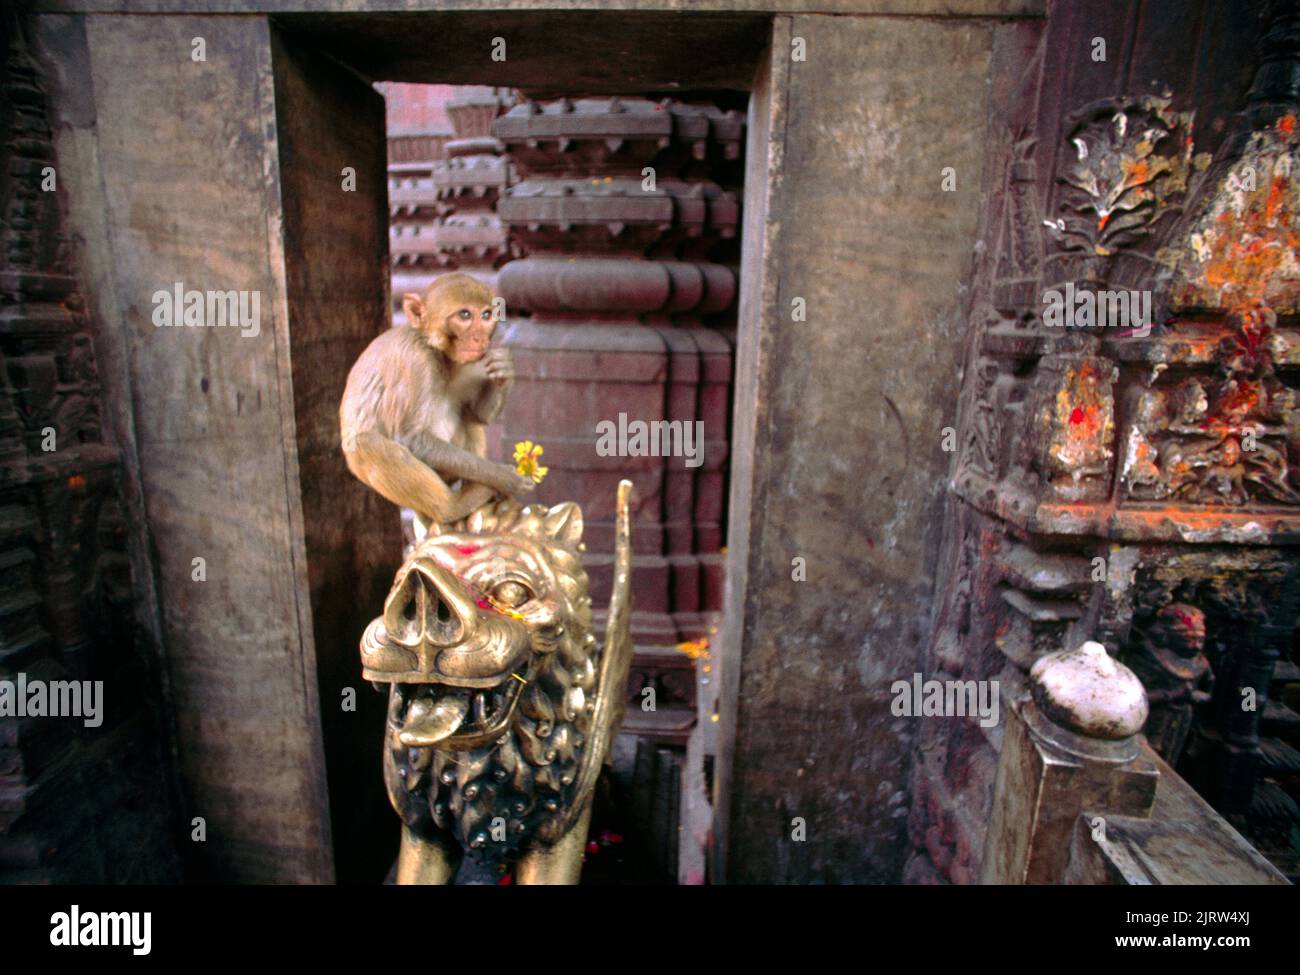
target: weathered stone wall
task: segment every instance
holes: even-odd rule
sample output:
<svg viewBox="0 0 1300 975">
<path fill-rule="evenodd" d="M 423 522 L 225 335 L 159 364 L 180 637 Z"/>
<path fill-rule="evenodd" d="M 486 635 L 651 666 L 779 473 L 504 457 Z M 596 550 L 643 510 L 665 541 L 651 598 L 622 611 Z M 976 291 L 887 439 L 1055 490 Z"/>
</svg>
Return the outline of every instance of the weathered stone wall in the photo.
<svg viewBox="0 0 1300 975">
<path fill-rule="evenodd" d="M 56 152 L 47 106 L 50 87 L 19 24 L 7 17 L 0 24 L 0 134 L 0 242 L 4 262 L 0 277 L 0 683 L 0 883 L 168 883 L 179 879 L 177 799 L 166 662 L 162 659 L 152 577 L 141 569 L 141 539 L 129 529 L 139 500 L 126 445 L 116 434 L 95 344 L 107 324 L 84 300 L 84 279 L 69 245 L 65 214 L 68 153 Z"/>
<path fill-rule="evenodd" d="M 316 646 L 313 640 L 286 317 L 287 304 L 268 23 L 264 18 L 95 16 L 35 18 L 62 97 L 56 100 L 60 147 L 69 145 L 61 180 L 71 200 L 70 221 L 92 281 L 91 306 L 104 324 L 102 340 L 111 369 L 104 380 L 120 429 L 136 455 L 143 502 L 142 519 L 132 525 L 145 539 L 150 561 L 140 568 L 156 580 L 173 701 L 186 819 L 204 818 L 207 840 L 187 845 L 193 876 L 242 881 L 323 881 L 333 876 L 317 696 Z M 176 282 L 188 289 L 235 289 L 260 295 L 260 325 L 255 335 L 230 328 L 157 328 L 151 296 Z M 195 36 L 206 39 L 206 63 L 190 59 Z M 203 559 L 204 581 L 196 579 L 195 558 Z"/>
<path fill-rule="evenodd" d="M 796 17 L 777 19 L 769 81 L 753 97 L 767 99 L 771 128 L 754 125 L 746 185 L 766 187 L 765 212 L 756 215 L 747 203 L 739 337 L 727 624 L 721 642 L 724 722 L 735 720 L 734 761 L 720 788 L 729 799 L 726 876 L 748 882 L 887 882 L 899 879 L 907 803 L 907 757 L 917 728 L 890 715 L 889 684 L 918 670 L 929 631 L 947 458 L 939 449 L 940 429 L 952 421 L 960 344 L 960 296 L 978 218 L 983 132 L 970 120 L 985 118 L 989 61 L 999 27 L 987 22 Z M 956 171 L 957 192 L 941 192 L 943 167 Z M 806 42 L 807 61 L 791 61 L 793 38 Z M 794 299 L 806 301 L 807 322 L 791 320 Z M 806 841 L 792 839 L 796 817 L 806 825 Z M 806 581 L 794 581 L 795 559 L 805 560 Z"/>
</svg>

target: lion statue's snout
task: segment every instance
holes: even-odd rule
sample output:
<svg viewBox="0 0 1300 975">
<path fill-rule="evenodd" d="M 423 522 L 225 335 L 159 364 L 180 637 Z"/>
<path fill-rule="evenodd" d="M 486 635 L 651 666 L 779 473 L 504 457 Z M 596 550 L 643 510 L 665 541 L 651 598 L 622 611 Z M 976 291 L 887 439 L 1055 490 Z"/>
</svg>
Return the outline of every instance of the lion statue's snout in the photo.
<svg viewBox="0 0 1300 975">
<path fill-rule="evenodd" d="M 362 642 L 363 676 L 379 683 L 438 683 L 462 687 L 494 687 L 524 662 L 529 646 L 528 628 L 486 603 L 483 596 L 472 591 L 457 575 L 421 549 L 402 567 L 385 603 L 383 614 L 369 625 Z"/>
<path fill-rule="evenodd" d="M 436 565 L 430 558 L 416 558 L 403 569 L 385 604 L 383 618 L 386 630 L 392 640 L 406 648 L 414 650 L 426 643 L 438 647 L 450 646 L 464 639 L 466 629 L 474 625 L 475 607 L 451 573 Z"/>
</svg>

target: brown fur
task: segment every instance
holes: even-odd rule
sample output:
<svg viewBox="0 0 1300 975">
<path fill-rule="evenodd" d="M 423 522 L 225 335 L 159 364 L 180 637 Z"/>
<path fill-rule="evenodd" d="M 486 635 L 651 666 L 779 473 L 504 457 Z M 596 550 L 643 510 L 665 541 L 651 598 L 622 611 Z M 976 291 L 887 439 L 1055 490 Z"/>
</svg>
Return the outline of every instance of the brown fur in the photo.
<svg viewBox="0 0 1300 975">
<path fill-rule="evenodd" d="M 500 413 L 514 376 L 508 350 L 487 348 L 495 328 L 492 290 L 464 274 L 452 274 L 436 279 L 423 298 L 408 293 L 403 300 L 410 324 L 387 331 L 373 340 L 351 369 L 340 408 L 342 443 L 348 467 L 358 478 L 393 503 L 413 509 L 430 525 L 456 521 L 496 495 L 519 495 L 532 489 L 532 482 L 516 474 L 511 466 L 485 460 L 486 427 Z M 450 486 L 460 480 L 459 491 Z"/>
</svg>

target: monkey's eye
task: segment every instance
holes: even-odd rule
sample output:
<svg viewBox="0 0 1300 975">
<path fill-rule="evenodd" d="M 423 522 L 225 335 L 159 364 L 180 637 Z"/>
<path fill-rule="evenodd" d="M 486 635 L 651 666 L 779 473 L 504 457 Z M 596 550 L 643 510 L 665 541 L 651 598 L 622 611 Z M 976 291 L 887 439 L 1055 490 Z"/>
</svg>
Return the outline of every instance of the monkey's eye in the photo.
<svg viewBox="0 0 1300 975">
<path fill-rule="evenodd" d="M 522 583 L 514 580 L 507 580 L 498 584 L 492 589 L 491 594 L 493 601 L 506 608 L 515 609 L 532 599 L 533 595 L 529 588 Z"/>
<path fill-rule="evenodd" d="M 462 321 L 469 321 L 472 317 L 472 312 L 468 309 L 460 309 L 457 314 Z"/>
</svg>

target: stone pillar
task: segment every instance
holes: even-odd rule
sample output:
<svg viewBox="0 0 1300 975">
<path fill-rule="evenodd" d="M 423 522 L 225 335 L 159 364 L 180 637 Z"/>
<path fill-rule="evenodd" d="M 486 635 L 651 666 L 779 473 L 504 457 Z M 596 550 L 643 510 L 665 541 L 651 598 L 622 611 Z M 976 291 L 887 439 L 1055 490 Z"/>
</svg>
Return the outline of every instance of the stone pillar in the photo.
<svg viewBox="0 0 1300 975">
<path fill-rule="evenodd" d="M 207 840 L 185 844 L 190 878 L 219 882 L 315 883 L 364 879 L 388 841 L 372 824 L 392 817 L 369 750 L 385 720 L 382 697 L 358 693 L 356 712 L 339 707 L 346 689 L 357 689 L 356 639 L 390 584 L 401 537 L 389 504 L 348 474 L 339 451 L 337 410 L 348 368 L 386 321 L 388 249 L 385 224 L 383 103 L 369 83 L 257 15 L 88 16 L 34 18 L 62 96 L 51 101 L 60 157 L 58 184 L 67 193 L 68 237 L 77 244 L 104 391 L 103 412 L 130 458 L 125 480 L 138 483 L 138 503 L 123 514 L 129 531 L 151 558 L 132 566 L 154 589 L 175 725 L 175 752 L 183 796 L 183 837 L 202 816 Z M 241 294 L 257 312 L 249 328 L 156 326 L 159 293 L 173 288 Z M 190 41 L 206 38 L 207 62 L 189 60 Z M 348 167 L 355 172 L 354 192 L 342 180 Z M 167 133 L 167 152 L 158 154 L 159 132 Z"/>
<path fill-rule="evenodd" d="M 588 567 L 597 606 L 610 586 L 614 486 L 626 476 L 636 485 L 634 632 L 639 646 L 671 644 L 705 634 L 704 614 L 721 608 L 721 547 L 732 346 L 720 331 L 702 325 L 733 306 L 737 281 L 733 268 L 708 260 L 720 241 L 735 237 L 739 211 L 735 195 L 707 177 L 711 168 L 738 158 L 743 123 L 737 113 L 673 102 L 607 98 L 522 103 L 498 120 L 496 130 L 521 178 L 500 202 L 499 212 L 512 237 L 530 256 L 502 268 L 499 287 L 507 303 L 519 379 L 502 421 L 502 448 L 524 439 L 542 443 L 550 473 L 538 499 L 577 498 L 587 518 Z M 637 450 L 634 423 L 677 422 L 673 435 L 703 431 L 703 443 L 687 442 L 698 457 L 662 456 L 658 437 Z M 605 420 L 630 436 L 610 455 L 596 449 Z"/>
<path fill-rule="evenodd" d="M 502 145 L 492 134 L 494 120 L 511 101 L 496 90 L 474 87 L 446 104 L 456 137 L 446 144 L 447 159 L 435 165 L 433 172 L 434 188 L 443 207 L 443 214 L 431 231 L 438 262 L 448 269 L 463 271 L 496 287 L 496 269 L 511 256 L 505 230 L 496 212 L 498 201 L 512 180 L 509 163 L 502 153 Z"/>
<path fill-rule="evenodd" d="M 495 119 L 512 99 L 487 86 L 466 86 L 444 104 L 455 136 L 443 144 L 436 159 L 389 163 L 390 228 L 393 265 L 392 292 L 395 324 L 405 324 L 400 298 L 406 292 L 422 292 L 441 272 L 461 270 L 495 287 L 497 268 L 512 256 L 505 230 L 496 213 L 498 199 L 512 180 L 511 168 L 491 130 Z M 404 89 L 397 89 L 389 97 L 401 98 Z"/>
<path fill-rule="evenodd" d="M 1087 641 L 1078 648 L 1041 657 L 1030 671 L 1030 695 L 1011 704 L 995 786 L 992 817 L 986 839 L 982 882 L 988 884 L 1059 884 L 1067 867 L 1072 832 L 1082 812 L 1144 817 L 1150 814 L 1160 773 L 1142 753 L 1140 732 L 1148 713 L 1145 690 L 1130 669 L 1112 659 L 1101 644 Z"/>
<path fill-rule="evenodd" d="M 401 307 L 402 297 L 407 292 L 421 293 L 442 269 L 432 231 L 434 223 L 446 210 L 433 183 L 433 170 L 438 162 L 434 160 L 395 162 L 389 159 L 388 173 L 389 226 L 391 259 L 390 296 L 394 325 L 405 324 L 406 319 Z"/>
</svg>

